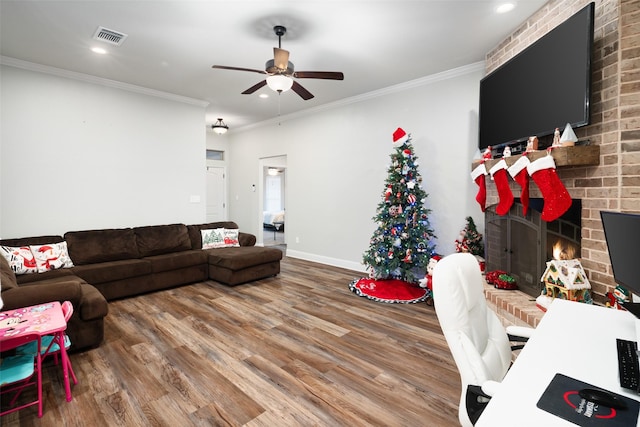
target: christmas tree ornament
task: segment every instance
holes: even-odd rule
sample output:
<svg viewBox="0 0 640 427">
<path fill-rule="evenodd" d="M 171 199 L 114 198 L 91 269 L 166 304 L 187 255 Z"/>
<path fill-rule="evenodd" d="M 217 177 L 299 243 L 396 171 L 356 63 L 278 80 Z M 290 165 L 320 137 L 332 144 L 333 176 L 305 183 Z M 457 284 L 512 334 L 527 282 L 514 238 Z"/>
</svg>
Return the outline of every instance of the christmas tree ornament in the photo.
<svg viewBox="0 0 640 427">
<path fill-rule="evenodd" d="M 408 136 L 406 132 L 401 128 L 397 128 L 397 129 L 393 134 L 393 147 L 400 147 L 404 145 L 407 141 L 408 140 Z"/>
<path fill-rule="evenodd" d="M 523 215 L 526 216 L 528 210 L 529 200 L 529 177 L 527 167 L 530 163 L 530 161 L 526 155 L 520 157 L 513 165 L 508 168 L 509 173 L 515 181 L 519 184 L 521 188 L 520 201 L 523 207 Z"/>
<path fill-rule="evenodd" d="M 490 171 L 491 176 L 496 185 L 499 197 L 499 202 L 496 208 L 496 213 L 502 216 L 506 215 L 509 211 L 514 201 L 514 197 L 509 186 L 507 170 L 508 167 L 506 162 L 503 158 L 491 168 Z"/>
<path fill-rule="evenodd" d="M 479 188 L 476 196 L 476 200 L 479 204 L 481 208 L 482 212 L 484 212 L 486 208 L 485 206 L 486 202 L 486 177 L 487 173 L 485 164 L 482 163 L 474 169 L 471 173 L 471 177 L 473 181 L 477 184 Z"/>
<path fill-rule="evenodd" d="M 542 194 L 544 201 L 543 211 L 541 217 L 545 221 L 550 222 L 555 220 L 562 216 L 572 205 L 572 199 L 565 187 L 557 175 L 555 161 L 549 153 L 548 155 L 534 161 L 527 166 L 527 171 L 540 190 Z"/>
<path fill-rule="evenodd" d="M 385 191 L 385 200 L 389 200 L 390 197 L 392 193 L 392 187 L 390 186 L 389 185 Z"/>
</svg>

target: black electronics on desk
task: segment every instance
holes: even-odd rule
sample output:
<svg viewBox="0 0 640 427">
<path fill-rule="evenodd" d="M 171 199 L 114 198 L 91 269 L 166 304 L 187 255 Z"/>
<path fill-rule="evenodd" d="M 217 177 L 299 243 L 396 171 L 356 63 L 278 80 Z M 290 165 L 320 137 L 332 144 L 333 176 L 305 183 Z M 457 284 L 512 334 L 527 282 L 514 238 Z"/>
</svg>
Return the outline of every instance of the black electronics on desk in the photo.
<svg viewBox="0 0 640 427">
<path fill-rule="evenodd" d="M 640 215 L 627 213 L 601 211 L 600 214 L 611 263 L 614 281 L 634 294 L 640 295 L 640 258 L 639 254 L 640 236 Z M 624 303 L 624 308 L 640 318 L 640 303 Z"/>
</svg>

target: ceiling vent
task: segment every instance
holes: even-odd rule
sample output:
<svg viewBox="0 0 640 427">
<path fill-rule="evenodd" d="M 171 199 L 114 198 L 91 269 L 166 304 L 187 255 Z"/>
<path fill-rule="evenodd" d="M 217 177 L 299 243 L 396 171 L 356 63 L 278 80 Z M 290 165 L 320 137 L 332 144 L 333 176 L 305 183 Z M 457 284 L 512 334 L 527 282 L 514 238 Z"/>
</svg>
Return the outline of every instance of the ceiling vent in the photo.
<svg viewBox="0 0 640 427">
<path fill-rule="evenodd" d="M 102 27 L 98 27 L 93 37 L 96 40 L 108 43 L 113 45 L 120 46 L 129 35 L 116 31 L 112 30 Z"/>
</svg>

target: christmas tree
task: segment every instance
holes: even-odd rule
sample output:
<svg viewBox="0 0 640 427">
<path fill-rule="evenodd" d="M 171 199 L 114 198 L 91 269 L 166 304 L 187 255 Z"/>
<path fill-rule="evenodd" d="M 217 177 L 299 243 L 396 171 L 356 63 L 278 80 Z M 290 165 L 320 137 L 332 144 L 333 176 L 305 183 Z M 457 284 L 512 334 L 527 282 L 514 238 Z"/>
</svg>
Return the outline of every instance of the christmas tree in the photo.
<svg viewBox="0 0 640 427">
<path fill-rule="evenodd" d="M 484 249 L 483 236 L 478 232 L 472 217 L 470 216 L 466 218 L 467 223 L 464 229 L 461 231 L 460 236 L 455 242 L 455 246 L 456 252 L 467 252 L 479 256 L 484 256 Z"/>
<path fill-rule="evenodd" d="M 363 255 L 363 262 L 368 268 L 371 277 L 377 279 L 397 279 L 412 283 L 416 283 L 424 277 L 427 265 L 435 249 L 432 241 L 435 237 L 429 223 L 428 216 L 430 210 L 425 208 L 423 204 L 427 196 L 421 185 L 422 179 L 417 169 L 417 158 L 414 154 L 410 136 L 399 127 L 393 135 L 394 152 L 390 155 L 391 161 L 381 201 L 378 205 L 376 215 L 372 219 L 379 225 L 370 241 L 370 247 Z"/>
</svg>

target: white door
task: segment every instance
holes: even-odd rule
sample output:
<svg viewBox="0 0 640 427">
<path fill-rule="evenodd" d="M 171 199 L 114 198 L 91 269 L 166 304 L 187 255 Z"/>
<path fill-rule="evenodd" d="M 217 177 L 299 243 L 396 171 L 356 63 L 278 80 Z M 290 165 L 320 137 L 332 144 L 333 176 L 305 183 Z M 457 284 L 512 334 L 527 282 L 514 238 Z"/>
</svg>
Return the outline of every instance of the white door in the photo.
<svg viewBox="0 0 640 427">
<path fill-rule="evenodd" d="M 224 168 L 220 167 L 207 167 L 207 180 L 206 217 L 206 221 L 209 222 L 221 221 L 226 220 L 225 203 L 225 177 Z"/>
</svg>

